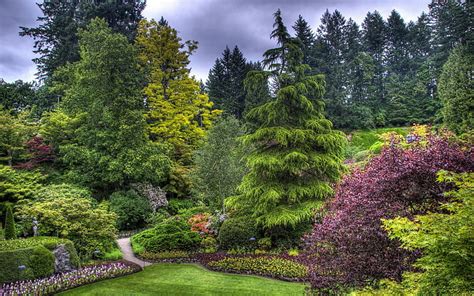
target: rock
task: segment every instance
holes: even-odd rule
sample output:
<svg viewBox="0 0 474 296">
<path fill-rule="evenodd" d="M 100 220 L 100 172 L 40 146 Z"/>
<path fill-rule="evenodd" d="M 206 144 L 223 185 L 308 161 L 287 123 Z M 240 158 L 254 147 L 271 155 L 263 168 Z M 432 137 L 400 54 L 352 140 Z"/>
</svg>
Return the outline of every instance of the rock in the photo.
<svg viewBox="0 0 474 296">
<path fill-rule="evenodd" d="M 65 272 L 70 271 L 76 269 L 72 265 L 70 261 L 70 255 L 66 247 L 62 244 L 63 245 L 59 245 L 53 251 L 53 253 L 55 257 L 55 273 Z"/>
</svg>

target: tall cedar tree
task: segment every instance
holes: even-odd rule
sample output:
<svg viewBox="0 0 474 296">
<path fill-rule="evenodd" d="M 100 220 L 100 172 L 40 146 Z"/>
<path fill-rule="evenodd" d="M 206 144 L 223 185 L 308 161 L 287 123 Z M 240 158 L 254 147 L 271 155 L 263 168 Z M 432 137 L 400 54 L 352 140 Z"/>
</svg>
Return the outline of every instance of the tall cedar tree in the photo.
<svg viewBox="0 0 474 296">
<path fill-rule="evenodd" d="M 264 55 L 278 85 L 275 99 L 251 110 L 248 116 L 259 123 L 258 130 L 242 137 L 243 142 L 251 151 L 246 159 L 249 171 L 239 187 L 240 195 L 228 199 L 228 205 L 235 208 L 249 211 L 261 226 L 266 228 L 295 226 L 302 222 L 309 222 L 314 212 L 333 192 L 331 185 L 339 179 L 342 169 L 342 155 L 345 138 L 342 133 L 332 130 L 332 124 L 322 114 L 324 105 L 321 100 L 324 90 L 324 81 L 322 76 L 309 76 L 305 74 L 309 67 L 301 64 L 302 53 L 298 46 L 289 45 L 291 41 L 282 20 L 279 9 L 275 14 L 275 22 L 272 37 L 277 39 L 279 48 L 269 50 Z"/>
<path fill-rule="evenodd" d="M 174 150 L 173 158 L 174 166 L 169 184 L 165 189 L 169 192 L 182 196 L 186 195 L 189 191 L 189 180 L 188 176 L 192 160 L 192 152 L 197 148 L 200 141 L 204 138 L 206 130 L 210 128 L 212 121 L 220 112 L 219 110 L 211 110 L 213 104 L 209 99 L 207 95 L 202 93 L 200 83 L 190 76 L 190 71 L 187 67 L 189 63 L 189 57 L 197 47 L 197 43 L 193 41 L 182 42 L 174 28 L 170 27 L 168 23 L 162 18 L 160 22 L 144 20 L 140 22 L 136 44 L 139 50 L 139 58 L 141 66 L 146 75 L 147 83 L 143 90 L 146 100 L 147 109 L 146 116 L 151 139 L 156 142 L 170 144 Z"/>
<path fill-rule="evenodd" d="M 65 117 L 75 122 L 70 142 L 59 146 L 62 159 L 69 167 L 71 177 L 95 189 L 108 191 L 117 189 L 133 182 L 148 181 L 155 183 L 160 182 L 167 173 L 170 160 L 164 155 L 160 146 L 149 142 L 145 128 L 143 99 L 140 94 L 141 84 L 136 51 L 124 35 L 112 32 L 103 19 L 94 19 L 86 28 L 79 31 L 79 39 L 81 60 L 64 68 L 58 73 L 62 78 L 65 95 L 59 112 L 65 112 Z"/>
<path fill-rule="evenodd" d="M 92 1 L 76 0 L 69 1 L 57 0 L 50 0 L 37 4 L 43 15 L 37 18 L 39 25 L 31 28 L 21 27 L 20 35 L 33 37 L 35 41 L 34 48 L 34 52 L 40 56 L 33 60 L 38 66 L 38 74 L 40 78 L 51 78 L 54 71 L 68 62 L 74 62 L 79 60 L 78 29 L 83 27 L 96 17 L 104 18 L 112 29 L 127 36 L 130 41 L 134 39 L 138 23 L 142 17 L 141 14 L 145 6 L 145 0 L 122 0 L 118 1 L 96 0 Z"/>
<path fill-rule="evenodd" d="M 293 26 L 295 33 L 295 37 L 299 40 L 302 52 L 303 52 L 303 64 L 307 64 L 312 68 L 316 67 L 315 61 L 313 58 L 312 52 L 314 48 L 316 40 L 314 34 L 306 20 L 300 15 L 299 15 L 297 20 Z"/>
</svg>

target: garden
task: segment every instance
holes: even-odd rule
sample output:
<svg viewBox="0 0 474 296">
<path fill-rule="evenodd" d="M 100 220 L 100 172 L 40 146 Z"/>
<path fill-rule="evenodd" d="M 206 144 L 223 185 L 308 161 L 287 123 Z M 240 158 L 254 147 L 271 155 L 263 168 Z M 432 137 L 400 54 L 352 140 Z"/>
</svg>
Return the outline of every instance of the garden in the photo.
<svg viewBox="0 0 474 296">
<path fill-rule="evenodd" d="M 176 30 L 163 17 L 158 21 L 141 17 L 145 1 L 129 1 L 135 5 L 114 6 L 113 0 L 103 6 L 63 3 L 66 8 L 81 12 L 70 22 L 74 32 L 56 28 L 61 11 L 53 0 L 39 5 L 48 27 L 22 28 L 24 34 L 46 43 L 47 30 L 59 30 L 77 43 L 68 50 L 76 56 L 56 66 L 58 55 L 49 53 L 37 62 L 44 80 L 38 88 L 0 83 L 0 295 L 453 295 L 474 294 L 474 143 L 472 103 L 472 77 L 466 69 L 474 62 L 469 46 L 460 41 L 446 52 L 445 61 L 437 71 L 436 103 L 417 108 L 416 115 L 402 113 L 414 103 L 406 98 L 422 92 L 423 82 L 413 83 L 414 93 L 393 91 L 395 60 L 386 56 L 380 65 L 388 74 L 377 77 L 377 55 L 361 50 L 342 72 L 359 73 L 361 88 L 353 87 L 347 98 L 364 97 L 371 103 L 332 101 L 339 94 L 331 71 L 325 75 L 311 62 L 329 56 L 329 23 L 343 17 L 337 12 L 324 14 L 317 45 L 310 52 L 304 41 L 315 36 L 301 15 L 293 28 L 297 36 L 291 36 L 278 9 L 275 13 L 271 38 L 278 46 L 264 51 L 262 62 L 246 62 L 238 48 L 227 48 L 211 70 L 205 85 L 190 74 L 190 57 L 197 48 L 195 40 L 183 41 Z M 443 20 L 435 9 L 449 13 L 469 11 L 468 4 L 449 3 L 453 6 L 431 7 L 432 24 L 439 25 Z M 383 79 L 393 100 L 374 104 L 378 78 Z M 417 52 L 420 65 L 415 80 L 425 73 L 424 55 Z M 364 35 L 376 15 L 369 13 L 361 31 Z M 387 21 L 387 28 L 402 17 L 394 10 Z M 401 23 L 413 34 L 423 34 L 422 29 Z M 134 25 L 122 27 L 124 14 L 137 17 L 126 20 Z M 400 53 L 388 45 L 381 51 Z"/>
</svg>

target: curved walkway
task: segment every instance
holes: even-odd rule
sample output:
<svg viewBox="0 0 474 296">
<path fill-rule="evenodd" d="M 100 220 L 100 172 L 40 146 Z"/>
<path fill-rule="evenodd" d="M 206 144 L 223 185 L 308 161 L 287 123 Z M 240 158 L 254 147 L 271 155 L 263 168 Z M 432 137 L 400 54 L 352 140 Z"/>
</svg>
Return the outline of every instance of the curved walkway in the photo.
<svg viewBox="0 0 474 296">
<path fill-rule="evenodd" d="M 144 261 L 140 259 L 135 256 L 131 247 L 130 238 L 128 237 L 126 238 L 122 238 L 117 240 L 118 245 L 121 250 L 123 254 L 123 259 L 137 264 L 143 268 L 143 267 L 151 265 L 151 263 L 149 262 Z"/>
</svg>

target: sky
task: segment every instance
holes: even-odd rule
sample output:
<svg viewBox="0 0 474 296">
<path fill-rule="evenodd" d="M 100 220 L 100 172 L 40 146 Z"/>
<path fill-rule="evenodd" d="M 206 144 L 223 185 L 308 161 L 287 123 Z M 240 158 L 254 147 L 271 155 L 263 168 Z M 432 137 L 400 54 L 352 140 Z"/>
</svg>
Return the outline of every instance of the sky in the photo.
<svg viewBox="0 0 474 296">
<path fill-rule="evenodd" d="M 411 20 L 415 21 L 422 11 L 427 12 L 430 0 L 148 0 L 143 15 L 147 18 L 159 19 L 162 15 L 170 25 L 178 30 L 180 37 L 184 40 L 195 40 L 199 42 L 198 50 L 191 58 L 191 72 L 198 79 L 206 80 L 209 70 L 213 65 L 216 58 L 220 57 L 226 46 L 232 48 L 237 45 L 248 60 L 256 61 L 261 59 L 262 54 L 266 49 L 274 47 L 274 42 L 269 38 L 273 23 L 273 13 L 280 7 L 286 25 L 289 29 L 301 13 L 315 32 L 320 23 L 320 18 L 327 8 L 330 12 L 338 9 L 346 19 L 351 18 L 360 25 L 367 12 L 377 10 L 386 18 L 393 9 L 397 10 L 407 22 Z M 0 0 L 0 77 L 9 83 L 18 79 L 26 81 L 32 81 L 36 72 L 36 67 L 32 60 L 35 56 L 33 49 L 34 42 L 30 37 L 19 37 L 20 26 L 30 27 L 37 26 L 36 18 L 42 14 L 34 0 Z"/>
</svg>

